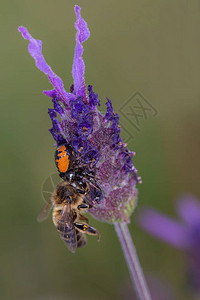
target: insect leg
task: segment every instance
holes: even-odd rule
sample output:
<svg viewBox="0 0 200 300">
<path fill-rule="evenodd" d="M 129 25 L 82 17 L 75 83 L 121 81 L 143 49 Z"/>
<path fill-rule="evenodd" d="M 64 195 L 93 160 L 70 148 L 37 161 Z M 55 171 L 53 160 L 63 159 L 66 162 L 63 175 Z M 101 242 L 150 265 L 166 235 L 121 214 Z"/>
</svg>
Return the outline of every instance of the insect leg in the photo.
<svg viewBox="0 0 200 300">
<path fill-rule="evenodd" d="M 88 218 L 81 214 L 80 213 L 78 219 L 84 221 L 88 223 Z"/>
<path fill-rule="evenodd" d="M 92 207 L 93 206 L 85 203 L 78 205 L 78 209 L 80 210 L 84 209 L 88 209 Z"/>
<path fill-rule="evenodd" d="M 97 235 L 98 239 L 99 242 L 100 240 L 100 235 L 98 231 L 93 227 L 87 224 L 76 223 L 74 224 L 77 229 L 82 232 L 86 233 L 90 235 Z"/>
</svg>

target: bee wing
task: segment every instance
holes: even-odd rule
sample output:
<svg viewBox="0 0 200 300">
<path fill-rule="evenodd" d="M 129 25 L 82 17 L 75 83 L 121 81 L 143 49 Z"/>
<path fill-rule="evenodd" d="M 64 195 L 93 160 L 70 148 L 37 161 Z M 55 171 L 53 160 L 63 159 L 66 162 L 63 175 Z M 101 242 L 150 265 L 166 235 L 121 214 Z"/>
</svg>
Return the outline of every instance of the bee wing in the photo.
<svg viewBox="0 0 200 300">
<path fill-rule="evenodd" d="M 76 229 L 77 244 L 77 248 L 81 248 L 85 246 L 87 241 L 85 234 Z"/>
<path fill-rule="evenodd" d="M 61 212 L 60 215 L 59 219 L 57 219 L 57 229 L 59 232 L 61 238 L 66 244 L 70 251 L 74 253 L 75 252 L 77 247 L 77 243 L 76 230 L 74 225 L 73 218 L 71 210 L 71 206 L 70 203 L 67 203 Z"/>
<path fill-rule="evenodd" d="M 48 201 L 49 202 L 46 202 L 39 213 L 38 218 L 37 216 L 37 221 L 40 222 L 41 222 L 47 218 L 53 206 L 51 199 L 50 197 Z"/>
</svg>

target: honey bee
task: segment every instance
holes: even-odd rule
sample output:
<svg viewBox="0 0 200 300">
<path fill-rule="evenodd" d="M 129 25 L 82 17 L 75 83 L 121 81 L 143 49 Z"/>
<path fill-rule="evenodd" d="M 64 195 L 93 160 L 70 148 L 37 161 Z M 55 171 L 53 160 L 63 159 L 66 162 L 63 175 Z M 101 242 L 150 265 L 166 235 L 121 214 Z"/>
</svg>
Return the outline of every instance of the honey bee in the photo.
<svg viewBox="0 0 200 300">
<path fill-rule="evenodd" d="M 86 245 L 86 238 L 85 234 L 94 235 L 98 236 L 98 242 L 100 239 L 100 234 L 96 229 L 88 224 L 88 220 L 82 213 L 93 206 L 94 202 L 99 200 L 102 196 L 102 192 L 91 171 L 84 169 L 84 166 L 80 166 L 80 162 L 74 153 L 73 149 L 68 144 L 63 144 L 57 148 L 55 155 L 55 160 L 60 176 L 64 181 L 58 184 L 49 200 L 44 206 L 38 217 L 38 221 L 40 222 L 47 218 L 47 217 L 53 207 L 53 215 L 52 213 L 53 222 L 58 231 L 61 238 L 66 244 L 71 252 L 75 252 L 77 247 L 78 249 Z M 93 195 L 95 195 L 93 201 L 91 201 L 90 196 L 91 187 L 93 190 Z"/>
</svg>

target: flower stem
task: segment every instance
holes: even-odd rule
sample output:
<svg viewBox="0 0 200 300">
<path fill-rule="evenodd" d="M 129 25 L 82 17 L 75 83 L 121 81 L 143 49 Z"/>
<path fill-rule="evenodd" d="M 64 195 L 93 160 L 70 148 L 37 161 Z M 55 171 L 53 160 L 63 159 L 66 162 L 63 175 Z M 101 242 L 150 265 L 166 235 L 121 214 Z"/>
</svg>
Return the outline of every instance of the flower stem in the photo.
<svg viewBox="0 0 200 300">
<path fill-rule="evenodd" d="M 119 222 L 115 223 L 114 222 L 115 229 L 122 247 L 126 260 L 132 280 L 133 284 L 138 295 L 138 299 L 143 300 L 151 300 L 151 298 L 143 273 L 142 269 L 140 265 L 139 261 L 134 244 L 129 231 L 127 224 L 123 223 L 117 223 Z"/>
</svg>

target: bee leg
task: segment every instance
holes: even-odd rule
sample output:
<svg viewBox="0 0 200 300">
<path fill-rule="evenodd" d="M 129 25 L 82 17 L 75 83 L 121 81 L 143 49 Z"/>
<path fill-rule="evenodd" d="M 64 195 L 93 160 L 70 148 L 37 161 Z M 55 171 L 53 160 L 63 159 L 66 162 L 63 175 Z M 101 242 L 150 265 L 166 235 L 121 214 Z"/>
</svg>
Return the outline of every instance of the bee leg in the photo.
<svg viewBox="0 0 200 300">
<path fill-rule="evenodd" d="M 92 208 L 92 205 L 91 205 L 84 203 L 79 205 L 78 204 L 78 208 L 79 210 L 83 209 L 87 209 Z"/>
<path fill-rule="evenodd" d="M 79 214 L 79 220 L 86 221 L 84 222 L 88 223 L 88 218 L 83 215 Z"/>
<path fill-rule="evenodd" d="M 99 242 L 100 240 L 100 235 L 98 231 L 93 227 L 87 224 L 75 223 L 74 222 L 75 227 L 80 231 L 84 233 L 86 233 L 90 235 L 97 235 L 98 239 Z"/>
</svg>

